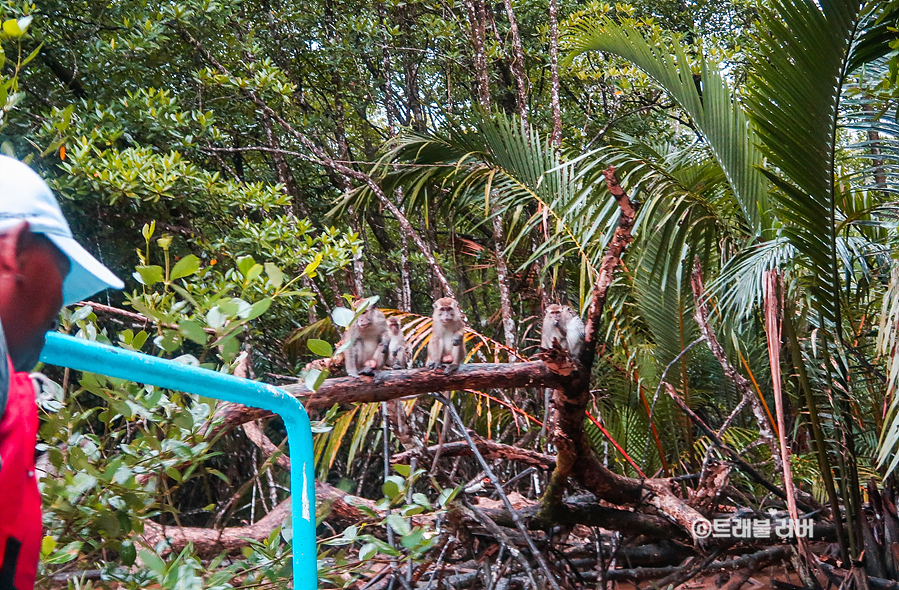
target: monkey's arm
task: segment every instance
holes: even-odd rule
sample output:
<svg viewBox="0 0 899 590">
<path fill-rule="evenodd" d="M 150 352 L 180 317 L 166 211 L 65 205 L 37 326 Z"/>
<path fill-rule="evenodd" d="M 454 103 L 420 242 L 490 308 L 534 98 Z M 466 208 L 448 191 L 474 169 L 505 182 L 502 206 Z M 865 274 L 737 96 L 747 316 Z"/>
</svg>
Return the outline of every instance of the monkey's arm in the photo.
<svg viewBox="0 0 899 590">
<path fill-rule="evenodd" d="M 584 335 L 585 330 L 583 322 L 578 318 L 576 317 L 568 322 L 567 341 L 570 354 L 576 358 L 580 356 L 580 353 L 583 347 Z"/>
<path fill-rule="evenodd" d="M 443 356 L 441 342 L 432 332 L 428 345 L 428 359 L 426 364 L 427 368 L 435 368 L 441 361 Z"/>
<path fill-rule="evenodd" d="M 452 340 L 452 362 L 444 369 L 444 373 L 448 374 L 456 370 L 464 358 L 465 352 L 464 341 L 462 333 L 461 331 L 454 334 Z"/>
<path fill-rule="evenodd" d="M 348 375 L 354 377 L 358 377 L 359 375 L 358 358 L 360 346 L 358 342 L 354 342 L 347 350 L 345 356 L 345 367 Z"/>
</svg>

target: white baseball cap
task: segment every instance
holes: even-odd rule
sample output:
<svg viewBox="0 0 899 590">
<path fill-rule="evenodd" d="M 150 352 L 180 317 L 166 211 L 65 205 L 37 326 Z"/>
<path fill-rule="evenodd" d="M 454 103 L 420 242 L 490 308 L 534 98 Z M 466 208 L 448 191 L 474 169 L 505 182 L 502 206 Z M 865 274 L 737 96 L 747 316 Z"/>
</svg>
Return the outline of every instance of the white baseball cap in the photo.
<svg viewBox="0 0 899 590">
<path fill-rule="evenodd" d="M 57 246 L 70 260 L 71 268 L 63 283 L 63 298 L 65 306 L 87 298 L 107 288 L 122 289 L 125 284 L 80 245 L 75 240 L 56 199 L 43 179 L 28 166 L 15 159 L 0 155 L 0 232 L 5 231 L 22 221 L 27 221 L 32 232 L 43 234 Z"/>
</svg>

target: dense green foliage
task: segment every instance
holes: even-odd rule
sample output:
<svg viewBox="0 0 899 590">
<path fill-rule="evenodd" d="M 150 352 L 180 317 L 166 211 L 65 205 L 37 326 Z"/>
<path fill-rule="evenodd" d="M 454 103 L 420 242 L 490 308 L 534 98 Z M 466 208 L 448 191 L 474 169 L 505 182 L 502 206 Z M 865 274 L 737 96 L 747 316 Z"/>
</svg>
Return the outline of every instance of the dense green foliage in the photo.
<svg viewBox="0 0 899 590">
<path fill-rule="evenodd" d="M 860 491 L 872 477 L 879 485 L 899 461 L 898 364 L 899 273 L 894 269 L 897 64 L 896 3 L 706 0 L 700 3 L 640 0 L 627 4 L 559 2 L 562 60 L 559 77 L 562 144 L 553 146 L 549 5 L 539 0 L 485 6 L 490 109 L 478 100 L 476 51 L 466 3 L 320 0 L 0 1 L 0 151 L 28 161 L 58 193 L 77 238 L 127 282 L 125 292 L 99 294 L 97 303 L 141 314 L 146 320 L 84 305 L 63 311 L 65 332 L 206 367 L 279 383 L 307 379 L 306 364 L 336 348 L 340 334 L 330 314 L 356 297 L 378 296 L 380 307 L 400 310 L 420 366 L 432 299 L 445 295 L 438 267 L 469 319 L 471 362 L 532 356 L 538 349 L 540 308 L 549 300 L 566 300 L 583 312 L 618 213 L 601 175 L 609 164 L 640 208 L 633 246 L 612 289 L 594 376 L 593 416 L 648 475 L 697 473 L 710 444 L 657 389 L 664 377 L 707 422 L 720 428 L 741 398 L 705 345 L 690 346 L 699 336 L 689 278 L 696 257 L 710 285 L 714 325 L 732 363 L 751 380 L 772 412 L 775 406 L 763 311 L 763 273 L 776 269 L 784 281 L 783 387 L 793 471 L 799 488 L 826 503 L 829 479 L 851 515 L 860 513 Z M 41 584 L 100 568 L 100 576 L 72 587 L 285 587 L 290 577 L 289 545 L 277 531 L 228 559 L 140 545 L 146 520 L 199 528 L 250 525 L 288 497 L 288 475 L 241 434 L 208 428 L 217 402 L 127 382 L 50 368 L 41 407 L 46 535 Z M 348 587 L 378 559 L 422 560 L 438 543 L 435 526 L 410 523 L 409 516 L 442 510 L 480 468 L 467 461 L 442 474 L 398 465 L 385 481 L 378 405 L 364 404 L 314 414 L 318 477 L 397 510 L 385 518 L 401 541 L 395 548 L 362 526 L 339 531 L 320 526 L 322 583 Z M 543 419 L 543 391 L 456 393 L 464 417 L 480 435 L 524 447 L 548 444 L 532 423 Z M 773 479 L 781 477 L 751 415 L 745 411 L 722 436 Z M 449 431 L 439 403 L 422 399 L 404 402 L 413 438 L 432 445 Z M 590 420 L 586 427 L 598 453 L 618 472 L 637 473 Z M 546 480 L 532 475 L 514 484 L 524 496 L 539 497 Z M 277 446 L 285 437 L 280 423 L 270 420 L 264 432 Z M 759 486 L 734 473 L 738 487 L 761 498 Z M 512 16 L 520 33 L 524 64 L 516 62 Z M 394 431 L 386 446 L 408 450 L 406 435 Z M 524 471 L 511 463 L 500 468 L 506 480 Z M 862 535 L 856 528 L 848 543 L 857 556 Z M 503 324 L 503 308 L 514 320 L 512 335 Z M 519 103 L 518 81 L 526 86 L 526 104 Z M 495 244 L 497 214 L 505 241 Z M 411 222 L 407 229 L 388 203 Z"/>
</svg>

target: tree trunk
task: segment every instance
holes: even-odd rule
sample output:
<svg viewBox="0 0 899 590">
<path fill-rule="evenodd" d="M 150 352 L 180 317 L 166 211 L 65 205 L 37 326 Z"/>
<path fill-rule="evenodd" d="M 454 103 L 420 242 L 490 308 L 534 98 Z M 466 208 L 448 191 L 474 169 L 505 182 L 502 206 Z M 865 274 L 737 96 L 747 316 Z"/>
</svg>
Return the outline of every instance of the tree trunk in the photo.
<svg viewBox="0 0 899 590">
<path fill-rule="evenodd" d="M 475 80 L 476 78 L 479 101 L 484 109 L 489 111 L 491 104 L 489 89 L 489 82 L 486 52 L 486 14 L 483 0 L 464 0 L 470 23 L 471 36 L 474 52 Z"/>
<path fill-rule="evenodd" d="M 522 122 L 526 122 L 528 118 L 527 103 L 527 87 L 525 75 L 523 50 L 517 20 L 513 8 L 511 0 L 504 0 L 504 6 L 509 20 L 512 37 L 513 51 L 513 59 L 511 65 L 511 70 L 515 79 L 517 87 L 517 103 L 518 109 Z"/>
<path fill-rule="evenodd" d="M 504 253 L 505 246 L 504 233 L 501 216 L 497 212 L 497 208 L 491 203 L 491 214 L 493 218 L 493 235 L 497 269 L 497 277 L 500 294 L 501 314 L 506 347 L 516 348 L 516 337 L 508 278 L 508 268 Z M 483 0 L 465 0 L 465 4 L 471 23 L 471 32 L 472 42 L 475 52 L 475 76 L 478 83 L 478 94 L 481 105 L 488 113 L 491 106 L 487 68 L 486 47 L 486 13 Z"/>
<path fill-rule="evenodd" d="M 552 116 L 553 124 L 552 139 L 552 143 L 556 149 L 560 149 L 562 136 L 561 115 L 559 95 L 560 84 L 559 79 L 558 58 L 559 54 L 558 41 L 558 19 L 557 0 L 549 0 L 550 45 L 551 96 Z"/>
</svg>

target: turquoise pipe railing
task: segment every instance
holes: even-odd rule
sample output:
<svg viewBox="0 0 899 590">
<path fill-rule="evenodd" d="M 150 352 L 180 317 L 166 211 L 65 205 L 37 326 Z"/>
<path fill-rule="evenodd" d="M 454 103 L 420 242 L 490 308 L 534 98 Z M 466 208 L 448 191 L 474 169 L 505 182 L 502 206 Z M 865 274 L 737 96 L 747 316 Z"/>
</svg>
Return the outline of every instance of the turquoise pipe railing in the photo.
<svg viewBox="0 0 899 590">
<path fill-rule="evenodd" d="M 317 562 L 315 524 L 314 481 L 314 460 L 310 422 L 303 406 L 296 398 L 274 386 L 180 363 L 56 333 L 48 333 L 41 358 L 44 363 L 136 382 L 166 389 L 194 394 L 268 410 L 278 414 L 284 421 L 290 446 L 292 515 L 293 573 L 295 590 L 312 590 L 317 588 Z"/>
</svg>

